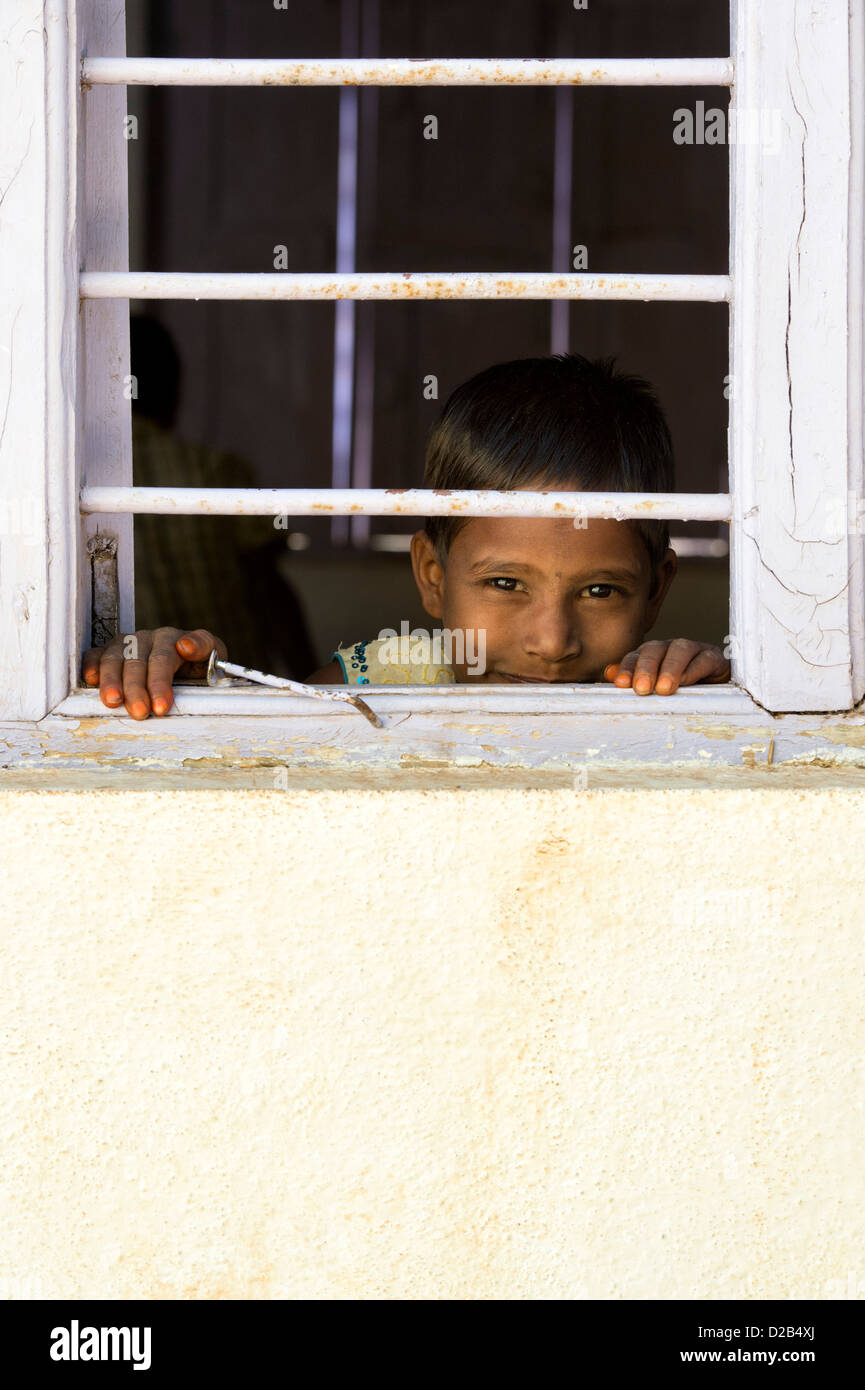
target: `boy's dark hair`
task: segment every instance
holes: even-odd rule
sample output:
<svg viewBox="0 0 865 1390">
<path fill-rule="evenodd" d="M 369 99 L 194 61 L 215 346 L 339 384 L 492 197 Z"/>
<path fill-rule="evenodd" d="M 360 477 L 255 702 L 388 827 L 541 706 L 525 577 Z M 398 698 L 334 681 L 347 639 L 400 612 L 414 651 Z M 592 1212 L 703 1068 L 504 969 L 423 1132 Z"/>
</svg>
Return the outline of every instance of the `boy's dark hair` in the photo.
<svg viewBox="0 0 865 1390">
<path fill-rule="evenodd" d="M 453 390 L 429 439 L 425 464 L 425 486 L 431 489 L 476 489 L 509 490 L 534 483 L 539 491 L 550 485 L 572 484 L 573 490 L 669 492 L 674 490 L 674 458 L 669 426 L 651 384 L 642 378 L 614 371 L 615 357 L 591 361 L 576 353 L 496 363 Z M 647 544 L 653 576 L 670 543 L 667 521 L 640 519 L 631 522 Z M 424 526 L 443 564 L 453 539 L 469 518 L 444 516 L 425 519 Z"/>
</svg>

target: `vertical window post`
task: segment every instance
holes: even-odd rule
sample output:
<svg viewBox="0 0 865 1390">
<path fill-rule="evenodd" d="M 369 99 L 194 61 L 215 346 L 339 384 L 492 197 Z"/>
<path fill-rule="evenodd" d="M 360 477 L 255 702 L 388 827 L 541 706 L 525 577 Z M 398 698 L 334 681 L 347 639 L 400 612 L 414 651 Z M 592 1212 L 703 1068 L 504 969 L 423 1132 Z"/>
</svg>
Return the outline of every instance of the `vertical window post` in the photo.
<svg viewBox="0 0 865 1390">
<path fill-rule="evenodd" d="M 731 115 L 731 345 L 730 486 L 733 510 L 731 545 L 731 621 L 733 678 L 771 712 L 847 709 L 862 697 L 865 682 L 859 653 L 865 624 L 861 525 L 856 534 L 855 500 L 862 492 L 862 25 L 844 0 L 732 0 L 731 31 L 735 78 Z"/>
<path fill-rule="evenodd" d="M 86 485 L 132 485 L 131 401 L 138 390 L 130 370 L 129 304 L 127 300 L 83 301 L 80 306 L 80 409 L 82 453 L 78 475 Z M 128 162 L 127 87 L 120 85 L 86 87 L 82 90 L 78 172 L 80 269 L 84 270 L 128 269 Z M 97 550 L 116 548 L 117 618 L 121 632 L 134 630 L 133 517 L 91 515 L 84 518 L 79 550 L 82 566 L 92 562 L 93 543 L 98 535 Z M 77 52 L 87 56 L 126 56 L 125 5 L 106 5 L 103 0 L 77 0 L 78 27 Z M 90 645 L 92 575 L 79 586 L 78 622 L 82 645 Z"/>
<path fill-rule="evenodd" d="M 125 113 L 125 87 L 82 90 L 80 55 L 125 55 L 125 9 L 91 0 L 31 0 L 5 9 L 0 17 L 0 80 L 0 262 L 14 269 L 0 287 L 0 592 L 0 719 L 38 720 L 59 703 L 77 681 L 80 649 L 89 641 L 92 585 L 87 544 L 98 534 L 117 547 L 119 622 L 124 630 L 134 626 L 132 516 L 79 516 L 79 485 L 132 484 L 128 301 L 79 302 L 79 272 L 128 266 Z"/>
<path fill-rule="evenodd" d="M 68 693 L 77 597 L 76 537 L 79 526 L 76 479 L 78 268 L 76 234 L 76 154 L 79 75 L 75 43 L 75 6 L 60 0 L 32 0 L 3 8 L 0 16 L 0 261 L 7 271 L 0 279 L 0 594 L 0 719 L 36 721 Z"/>
</svg>

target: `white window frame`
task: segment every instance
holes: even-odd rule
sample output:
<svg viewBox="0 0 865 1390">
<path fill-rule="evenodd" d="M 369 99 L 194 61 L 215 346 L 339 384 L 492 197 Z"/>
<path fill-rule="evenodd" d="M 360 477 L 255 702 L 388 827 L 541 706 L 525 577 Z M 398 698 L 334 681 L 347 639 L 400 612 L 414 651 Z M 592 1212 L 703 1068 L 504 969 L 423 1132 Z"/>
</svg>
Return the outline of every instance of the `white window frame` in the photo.
<svg viewBox="0 0 865 1390">
<path fill-rule="evenodd" d="M 126 59 L 124 10 L 89 0 L 20 0 L 4 13 L 0 65 L 0 265 L 16 267 L 0 289 L 0 471 L 5 522 L 0 537 L 0 719 L 10 753 L 2 763 L 23 769 L 147 766 L 163 772 L 197 762 L 316 765 L 337 745 L 347 769 L 401 766 L 428 756 L 449 767 L 563 771 L 590 764 L 751 767 L 810 762 L 858 764 L 857 705 L 865 692 L 865 589 L 859 515 L 863 488 L 863 111 L 865 36 L 861 7 L 834 0 L 731 0 L 731 57 L 699 60 L 329 60 L 306 62 Z M 148 510 L 302 512 L 302 506 L 345 514 L 430 514 L 443 499 L 431 493 L 230 493 L 208 498 L 189 490 L 132 489 L 130 404 L 121 387 L 129 372 L 129 297 L 472 297 L 730 299 L 730 495 L 522 494 L 518 510 L 542 516 L 569 505 L 590 515 L 730 519 L 732 685 L 692 687 L 670 698 L 586 685 L 532 692 L 499 687 L 365 688 L 385 727 L 377 731 L 353 711 L 267 690 L 178 687 L 174 713 L 138 724 L 78 686 L 80 653 L 89 641 L 89 542 L 97 533 L 117 541 L 120 630 L 133 630 L 132 512 L 149 490 Z M 129 275 L 124 82 L 156 80 L 220 85 L 286 81 L 485 85 L 496 81 L 620 85 L 732 85 L 732 111 L 778 113 L 783 142 L 777 154 L 744 140 L 731 146 L 731 272 L 728 276 L 450 275 Z M 464 516 L 512 509 L 514 498 L 494 493 L 465 496 Z M 74 740 L 82 728 L 92 736 L 87 752 Z"/>
</svg>

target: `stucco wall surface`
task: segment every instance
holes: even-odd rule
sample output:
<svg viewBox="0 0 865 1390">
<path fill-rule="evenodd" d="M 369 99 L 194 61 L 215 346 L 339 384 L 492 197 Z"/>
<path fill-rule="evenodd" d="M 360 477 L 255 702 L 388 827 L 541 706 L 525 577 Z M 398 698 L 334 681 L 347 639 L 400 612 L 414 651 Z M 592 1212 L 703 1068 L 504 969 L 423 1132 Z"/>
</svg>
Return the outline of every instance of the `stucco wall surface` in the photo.
<svg viewBox="0 0 865 1390">
<path fill-rule="evenodd" d="M 862 1163 L 864 791 L 408 790 L 389 791 L 2 792 L 3 873 L 2 918 L 3 1067 L 0 1289 L 7 1297 L 413 1299 L 820 1298 L 865 1295 L 865 1167 Z"/>
</svg>

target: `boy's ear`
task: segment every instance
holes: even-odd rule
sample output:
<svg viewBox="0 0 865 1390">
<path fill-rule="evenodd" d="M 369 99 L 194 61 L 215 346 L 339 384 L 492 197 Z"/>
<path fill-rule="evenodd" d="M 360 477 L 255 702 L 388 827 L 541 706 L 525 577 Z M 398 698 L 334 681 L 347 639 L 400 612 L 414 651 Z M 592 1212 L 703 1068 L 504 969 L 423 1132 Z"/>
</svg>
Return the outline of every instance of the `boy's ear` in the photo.
<svg viewBox="0 0 865 1390">
<path fill-rule="evenodd" d="M 650 592 L 646 610 L 646 632 L 650 631 L 655 622 L 678 567 L 678 559 L 676 553 L 672 548 L 668 548 L 663 559 L 656 569 L 653 586 Z"/>
<path fill-rule="evenodd" d="M 442 591 L 444 571 L 437 557 L 434 546 L 426 531 L 422 529 L 413 534 L 411 545 L 411 559 L 414 576 L 424 610 L 432 617 L 438 618 L 442 617 Z"/>
</svg>

